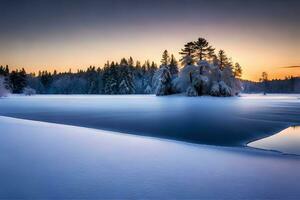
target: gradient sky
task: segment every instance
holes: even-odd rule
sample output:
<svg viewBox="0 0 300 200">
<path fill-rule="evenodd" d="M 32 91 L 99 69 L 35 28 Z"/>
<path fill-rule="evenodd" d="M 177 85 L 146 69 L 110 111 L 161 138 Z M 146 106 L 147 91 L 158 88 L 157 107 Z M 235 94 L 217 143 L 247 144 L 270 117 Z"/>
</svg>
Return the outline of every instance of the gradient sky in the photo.
<svg viewBox="0 0 300 200">
<path fill-rule="evenodd" d="M 0 0 L 0 64 L 7 64 L 15 68 L 23 67 L 30 72 L 46 69 L 64 71 L 70 69 L 86 68 L 90 65 L 102 66 L 108 60 L 119 60 L 123 57 L 131 56 L 142 61 L 148 59 L 159 62 L 163 50 L 167 49 L 179 59 L 178 52 L 185 43 L 203 36 L 214 46 L 218 49 L 223 48 L 233 60 L 239 62 L 243 67 L 244 73 L 243 78 L 257 80 L 263 71 L 267 71 L 270 77 L 282 78 L 287 75 L 300 76 L 300 46 L 300 0 L 294 0 L 218 0 L 197 0 L 138 0 L 109 0 L 105 1 L 97 0 L 21 0 Z"/>
</svg>

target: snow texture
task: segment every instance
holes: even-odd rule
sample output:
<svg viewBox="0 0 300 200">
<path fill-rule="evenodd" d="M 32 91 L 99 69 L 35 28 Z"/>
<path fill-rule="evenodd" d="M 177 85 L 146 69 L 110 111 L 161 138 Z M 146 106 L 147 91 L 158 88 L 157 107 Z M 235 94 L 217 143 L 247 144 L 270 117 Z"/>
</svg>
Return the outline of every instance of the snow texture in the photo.
<svg viewBox="0 0 300 200">
<path fill-rule="evenodd" d="M 189 96 L 200 96 L 204 95 L 219 96 L 234 96 L 240 93 L 242 86 L 240 81 L 234 77 L 233 72 L 231 67 L 227 67 L 226 66 L 224 70 L 220 70 L 218 65 L 212 64 L 214 63 L 209 63 L 205 60 L 201 60 L 195 65 L 192 64 L 186 65 L 182 68 L 177 79 L 172 82 L 173 86 L 171 87 L 176 88 L 176 92 L 181 93 L 185 92 Z"/>
<path fill-rule="evenodd" d="M 283 156 L 277 153 L 267 152 L 243 148 L 219 147 L 200 145 L 122 134 L 112 132 L 55 124 L 0 117 L 0 199 L 89 199 L 147 199 L 151 198 L 160 199 L 296 199 L 300 197 L 299 183 L 300 175 L 300 161 L 298 157 L 288 156 Z"/>
</svg>

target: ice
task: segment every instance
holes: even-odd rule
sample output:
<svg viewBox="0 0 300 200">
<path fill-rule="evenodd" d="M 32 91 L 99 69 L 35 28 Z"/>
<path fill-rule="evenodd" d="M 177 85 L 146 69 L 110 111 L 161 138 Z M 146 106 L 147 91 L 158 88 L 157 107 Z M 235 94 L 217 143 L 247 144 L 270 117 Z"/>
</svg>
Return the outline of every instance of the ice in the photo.
<svg viewBox="0 0 300 200">
<path fill-rule="evenodd" d="M 292 125 L 300 125 L 300 95 L 243 95 L 240 97 L 188 97 L 177 95 L 162 97 L 158 97 L 151 95 L 48 95 L 24 96 L 11 96 L 6 98 L 0 99 L 0 115 L 49 122 L 109 130 L 141 135 L 145 135 L 205 144 L 236 146 L 245 146 L 248 142 L 274 134 Z"/>
</svg>

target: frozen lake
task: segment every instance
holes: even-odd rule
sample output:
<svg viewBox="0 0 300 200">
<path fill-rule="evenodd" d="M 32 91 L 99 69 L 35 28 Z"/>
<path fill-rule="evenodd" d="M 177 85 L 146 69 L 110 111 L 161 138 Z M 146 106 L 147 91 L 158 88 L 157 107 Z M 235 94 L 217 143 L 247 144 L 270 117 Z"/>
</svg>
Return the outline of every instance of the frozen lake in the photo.
<svg viewBox="0 0 300 200">
<path fill-rule="evenodd" d="M 225 98 L 202 97 L 192 98 L 177 96 L 162 97 L 133 95 L 133 96 L 36 95 L 31 97 L 19 96 L 11 96 L 0 100 L 0 198 L 85 198 L 144 198 L 167 199 L 173 198 L 192 199 L 299 199 L 300 160 L 298 156 L 243 147 L 251 141 L 260 145 L 255 148 L 281 151 L 285 153 L 292 153 L 281 147 L 299 147 L 299 134 L 290 134 L 290 131 L 298 131 L 298 128 L 292 129 L 287 127 L 300 124 L 300 95 L 245 95 L 241 97 Z M 179 140 L 179 141 L 161 139 L 158 137 Z M 181 141 L 197 143 L 193 144 Z"/>
<path fill-rule="evenodd" d="M 19 118 L 41 121 L 107 130 L 115 131 L 126 133 L 173 139 L 203 144 L 207 144 L 231 146 L 245 146 L 248 142 L 263 138 L 279 132 L 287 127 L 300 124 L 300 95 L 268 95 L 264 96 L 259 94 L 257 95 L 242 95 L 242 97 L 223 98 L 205 97 L 194 97 L 175 96 L 161 97 L 141 95 L 131 95 L 127 96 L 117 95 L 110 96 L 100 95 L 39 95 L 27 97 L 28 96 L 11 96 L 0 100 L 0 115 Z"/>
</svg>

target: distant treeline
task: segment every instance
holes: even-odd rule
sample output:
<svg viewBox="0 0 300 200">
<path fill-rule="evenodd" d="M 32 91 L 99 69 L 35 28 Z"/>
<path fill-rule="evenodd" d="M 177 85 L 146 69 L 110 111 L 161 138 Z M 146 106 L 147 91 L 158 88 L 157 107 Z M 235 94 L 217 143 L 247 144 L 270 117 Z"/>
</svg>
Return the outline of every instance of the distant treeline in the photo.
<svg viewBox="0 0 300 200">
<path fill-rule="evenodd" d="M 107 63 L 103 68 L 92 66 L 89 67 L 85 70 L 78 70 L 76 73 L 68 72 L 59 73 L 55 72 L 41 71 L 36 74 L 27 74 L 25 69 L 10 71 L 8 66 L 0 66 L 0 76 L 4 77 L 4 80 L 7 90 L 13 93 L 21 93 L 56 94 L 148 94 L 155 93 L 154 89 L 155 81 L 155 74 L 159 68 L 156 63 L 147 61 L 142 64 L 142 66 L 138 60 L 134 65 L 132 57 L 127 60 L 123 58 L 120 63 L 116 62 Z M 241 80 L 243 93 L 300 93 L 300 77 L 287 77 L 283 80 L 262 80 L 259 82 L 245 80 Z M 179 70 L 177 62 L 172 54 L 168 64 L 172 80 L 178 76 Z"/>
<path fill-rule="evenodd" d="M 287 77 L 283 80 L 277 80 L 279 79 L 270 80 L 262 80 L 259 82 L 248 81 L 244 80 L 242 81 L 243 87 L 243 92 L 246 93 L 300 93 L 300 77 Z"/>
<path fill-rule="evenodd" d="M 5 77 L 7 88 L 13 93 L 23 93 L 24 88 L 29 87 L 35 90 L 36 93 L 41 94 L 136 94 L 153 93 L 150 89 L 152 85 L 152 78 L 158 67 L 154 62 L 147 61 L 141 65 L 139 61 L 133 64 L 133 60 L 130 56 L 129 60 L 122 58 L 120 63 L 116 62 L 107 63 L 104 67 L 99 67 L 91 66 L 84 70 L 79 70 L 75 73 L 70 72 L 63 72 L 59 73 L 54 70 L 54 72 L 44 71 L 39 71 L 38 74 L 27 74 L 25 69 L 10 71 L 8 66 L 0 66 L 0 75 Z"/>
</svg>

